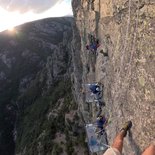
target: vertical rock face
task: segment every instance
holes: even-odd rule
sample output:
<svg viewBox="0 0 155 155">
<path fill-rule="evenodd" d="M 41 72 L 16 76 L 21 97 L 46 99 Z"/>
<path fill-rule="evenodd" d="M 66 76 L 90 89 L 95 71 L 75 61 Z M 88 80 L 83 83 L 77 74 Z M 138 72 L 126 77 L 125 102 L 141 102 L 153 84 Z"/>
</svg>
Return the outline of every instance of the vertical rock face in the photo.
<svg viewBox="0 0 155 155">
<path fill-rule="evenodd" d="M 77 48 L 81 54 L 75 53 L 78 60 L 79 66 L 74 66 L 76 71 L 75 76 L 75 88 L 79 93 L 83 83 L 93 82 L 96 81 L 104 84 L 104 99 L 106 103 L 106 108 L 103 108 L 104 113 L 111 118 L 112 122 L 107 129 L 109 141 L 111 142 L 125 120 L 133 120 L 132 136 L 125 139 L 124 150 L 125 154 L 134 153 L 138 155 L 155 137 L 154 129 L 155 119 L 154 121 L 155 113 L 155 48 L 154 44 L 155 26 L 154 19 L 155 21 L 155 2 L 148 0 L 93 0 L 95 1 L 87 0 L 80 0 L 76 1 L 72 0 L 72 4 L 77 28 L 76 33 L 80 35 L 81 51 L 77 43 Z M 86 50 L 85 46 L 88 42 L 88 34 L 92 34 L 98 38 L 99 38 L 101 46 L 98 50 L 98 55 L 96 56 Z M 84 118 L 86 122 L 93 120 L 92 114 L 90 117 L 91 111 L 87 112 L 83 96 L 78 94 L 77 98 L 80 103 Z M 104 57 L 103 53 L 108 53 L 108 57 Z M 77 64 L 76 59 L 74 64 Z"/>
</svg>

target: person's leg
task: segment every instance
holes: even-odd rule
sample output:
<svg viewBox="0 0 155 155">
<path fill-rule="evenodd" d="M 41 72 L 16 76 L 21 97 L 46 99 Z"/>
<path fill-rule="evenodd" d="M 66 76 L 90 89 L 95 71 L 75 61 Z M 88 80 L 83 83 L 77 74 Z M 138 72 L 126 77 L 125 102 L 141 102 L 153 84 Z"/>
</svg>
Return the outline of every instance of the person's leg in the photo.
<svg viewBox="0 0 155 155">
<path fill-rule="evenodd" d="M 116 149 L 121 153 L 122 153 L 123 143 L 124 137 L 126 136 L 128 129 L 129 131 L 132 126 L 132 122 L 131 121 L 127 121 L 129 122 L 126 122 L 124 126 L 120 131 L 115 138 L 113 142 L 112 147 Z"/>
<path fill-rule="evenodd" d="M 143 151 L 142 155 L 155 155 L 155 145 L 153 144 L 152 144 L 147 148 L 146 148 L 144 152 Z"/>
<path fill-rule="evenodd" d="M 123 143 L 125 132 L 126 131 L 122 131 L 118 134 L 117 135 L 114 140 L 112 145 L 112 149 L 113 148 L 117 149 L 120 153 L 122 153 Z"/>
<path fill-rule="evenodd" d="M 111 147 L 108 149 L 106 151 L 103 155 L 113 155 L 115 153 L 117 155 L 121 155 L 123 146 L 123 141 L 125 136 L 126 136 L 128 129 L 129 131 L 132 126 L 132 122 L 131 121 L 127 121 L 129 122 L 126 122 L 124 126 L 120 131 L 115 138 L 113 142 L 112 147 Z"/>
</svg>

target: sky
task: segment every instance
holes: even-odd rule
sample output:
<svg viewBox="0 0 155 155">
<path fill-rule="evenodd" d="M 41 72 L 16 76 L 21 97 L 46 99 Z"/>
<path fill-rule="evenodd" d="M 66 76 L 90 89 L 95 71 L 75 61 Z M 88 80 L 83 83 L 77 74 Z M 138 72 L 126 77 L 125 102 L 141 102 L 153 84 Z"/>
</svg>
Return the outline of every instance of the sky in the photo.
<svg viewBox="0 0 155 155">
<path fill-rule="evenodd" d="M 59 17 L 68 15 L 72 15 L 71 0 L 0 0 L 0 32 L 8 29 L 13 31 L 13 27 L 27 22 L 45 18 L 52 17 Z"/>
</svg>

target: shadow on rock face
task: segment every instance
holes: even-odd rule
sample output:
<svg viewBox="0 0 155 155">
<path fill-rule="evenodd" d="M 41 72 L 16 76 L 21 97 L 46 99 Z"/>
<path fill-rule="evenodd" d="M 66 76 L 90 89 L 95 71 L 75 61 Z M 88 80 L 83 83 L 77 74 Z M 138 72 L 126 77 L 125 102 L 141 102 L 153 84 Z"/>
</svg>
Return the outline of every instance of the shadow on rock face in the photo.
<svg viewBox="0 0 155 155">
<path fill-rule="evenodd" d="M 103 48 L 100 52 L 102 55 L 103 53 L 103 55 L 108 57 L 108 53 L 103 51 Z"/>
<path fill-rule="evenodd" d="M 128 137 L 129 143 L 132 149 L 132 151 L 136 154 L 134 155 L 139 155 L 141 152 L 140 148 L 136 142 L 134 141 L 132 132 L 130 130 L 129 132 L 129 136 Z"/>
</svg>

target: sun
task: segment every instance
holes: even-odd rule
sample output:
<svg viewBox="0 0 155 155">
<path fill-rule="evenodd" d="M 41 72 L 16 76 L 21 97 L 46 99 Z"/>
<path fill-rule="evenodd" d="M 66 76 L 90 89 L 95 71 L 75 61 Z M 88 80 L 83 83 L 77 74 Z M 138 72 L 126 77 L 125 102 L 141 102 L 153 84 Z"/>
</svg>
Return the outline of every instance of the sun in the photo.
<svg viewBox="0 0 155 155">
<path fill-rule="evenodd" d="M 7 30 L 12 32 L 16 29 L 14 27 L 10 27 L 11 28 L 7 28 L 9 29 Z"/>
</svg>

